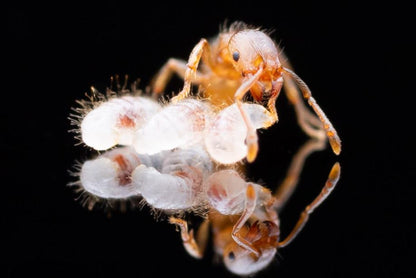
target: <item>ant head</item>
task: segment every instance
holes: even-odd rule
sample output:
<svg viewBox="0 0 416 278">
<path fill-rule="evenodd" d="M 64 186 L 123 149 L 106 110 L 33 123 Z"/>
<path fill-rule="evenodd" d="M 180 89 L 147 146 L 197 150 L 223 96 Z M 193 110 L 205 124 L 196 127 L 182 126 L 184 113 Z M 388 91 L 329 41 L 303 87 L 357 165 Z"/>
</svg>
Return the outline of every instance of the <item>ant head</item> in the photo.
<svg viewBox="0 0 416 278">
<path fill-rule="evenodd" d="M 274 42 L 268 35 L 261 31 L 256 29 L 245 29 L 237 32 L 230 36 L 228 43 L 228 51 L 234 66 L 242 75 L 253 74 L 261 67 L 265 67 L 266 71 L 276 72 L 281 66 L 278 56 L 278 52 Z"/>
<path fill-rule="evenodd" d="M 273 259 L 277 250 L 278 236 L 279 233 L 277 225 L 269 221 L 265 221 L 261 222 L 257 221 L 252 224 L 244 238 L 260 251 L 258 256 L 250 251 L 240 246 L 234 241 L 232 241 L 225 247 L 223 255 L 224 263 L 228 270 L 238 275 L 248 275 L 253 274 L 265 268 Z"/>
<path fill-rule="evenodd" d="M 259 257 L 247 250 L 239 246 L 234 242 L 232 242 L 225 248 L 223 256 L 224 263 L 227 269 L 233 273 L 239 275 L 248 275 L 253 274 L 263 269 L 268 266 L 273 259 L 276 252 L 276 248 L 263 249 Z"/>
</svg>

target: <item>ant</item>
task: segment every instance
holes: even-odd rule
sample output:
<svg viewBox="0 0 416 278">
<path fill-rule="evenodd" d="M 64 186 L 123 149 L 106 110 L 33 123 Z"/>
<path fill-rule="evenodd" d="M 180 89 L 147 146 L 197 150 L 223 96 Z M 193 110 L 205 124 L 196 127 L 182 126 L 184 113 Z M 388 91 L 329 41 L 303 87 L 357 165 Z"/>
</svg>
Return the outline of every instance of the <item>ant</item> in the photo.
<svg viewBox="0 0 416 278">
<path fill-rule="evenodd" d="M 325 132 L 334 153 L 338 155 L 341 151 L 341 141 L 335 129 L 323 111 L 312 96 L 311 91 L 305 82 L 292 70 L 283 53 L 271 38 L 264 32 L 258 28 L 253 28 L 241 22 L 234 22 L 227 28 L 223 28 L 217 37 L 210 41 L 203 38 L 194 47 L 187 62 L 172 58 L 162 67 L 151 83 L 154 96 L 162 93 L 171 76 L 174 72 L 184 79 L 184 85 L 182 91 L 171 100 L 176 101 L 189 97 L 192 83 L 200 85 L 203 90 L 204 97 L 208 98 L 214 105 L 219 107 L 226 106 L 232 103 L 236 103 L 247 128 L 247 135 L 246 140 L 248 148 L 246 157 L 248 162 L 253 162 L 257 156 L 258 148 L 258 141 L 256 130 L 242 104 L 243 98 L 249 90 L 255 101 L 261 101 L 264 97 L 268 99 L 267 107 L 272 119 L 269 126 L 278 121 L 278 116 L 275 106 L 276 100 L 284 86 L 288 98 L 295 108 L 301 128 L 307 133 L 319 139 L 324 136 L 322 128 Z M 317 115 L 319 119 L 314 116 L 299 102 L 300 96 L 295 84 L 300 90 L 302 94 Z M 203 66 L 199 72 L 198 65 L 202 59 Z"/>
</svg>

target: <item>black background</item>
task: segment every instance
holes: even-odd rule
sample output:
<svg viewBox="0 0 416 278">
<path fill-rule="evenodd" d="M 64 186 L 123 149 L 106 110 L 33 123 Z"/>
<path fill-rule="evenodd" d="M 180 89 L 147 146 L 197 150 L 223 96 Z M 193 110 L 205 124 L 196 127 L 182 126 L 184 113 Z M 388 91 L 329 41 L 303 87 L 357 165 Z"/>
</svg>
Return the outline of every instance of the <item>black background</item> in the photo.
<svg viewBox="0 0 416 278">
<path fill-rule="evenodd" d="M 329 149 L 312 155 L 307 162 L 296 192 L 281 214 L 281 232 L 286 235 L 295 223 L 300 212 L 319 192 L 333 163 L 339 160 L 342 168 L 342 176 L 338 186 L 328 200 L 315 212 L 307 226 L 292 244 L 281 250 L 271 266 L 256 277 L 302 277 L 309 275 L 316 277 L 414 277 L 415 223 L 414 141 L 412 104 L 414 69 L 414 24 L 410 7 L 401 6 L 399 2 L 366 6 L 362 3 L 321 4 L 311 1 L 307 4 L 295 1 L 253 1 L 248 4 L 238 1 L 178 3 L 129 3 L 122 1 L 105 1 L 76 4 L 72 1 L 54 3 L 16 3 L 7 6 L 4 16 L 8 21 L 3 36 L 4 76 L 1 109 L 2 204 L 5 208 L 1 215 L 2 230 L 1 249 L 6 277 L 27 277 L 37 275 L 45 277 L 150 277 L 163 275 L 189 277 L 233 277 L 222 265 L 214 262 L 211 250 L 203 260 L 198 261 L 187 255 L 174 228 L 165 221 L 156 221 L 147 208 L 121 213 L 113 210 L 111 217 L 101 210 L 89 211 L 74 200 L 77 195 L 65 185 L 74 179 L 67 173 L 75 161 L 90 157 L 94 153 L 82 146 L 75 146 L 76 141 L 68 131 L 71 127 L 67 118 L 76 99 L 81 99 L 92 85 L 102 90 L 109 85 L 111 75 L 117 74 L 140 78 L 142 89 L 169 57 L 187 58 L 192 48 L 202 37 L 213 37 L 226 18 L 229 22 L 239 20 L 276 31 L 271 35 L 285 49 L 296 71 L 312 89 L 314 96 L 338 131 L 343 141 L 343 151 L 338 158 Z M 306 138 L 296 124 L 295 115 L 282 94 L 277 104 L 281 122 L 260 134 L 260 152 L 257 161 L 247 168 L 251 180 L 263 182 L 272 189 L 283 179 L 291 157 Z M 181 80 L 175 79 L 170 90 L 178 91 Z"/>
</svg>

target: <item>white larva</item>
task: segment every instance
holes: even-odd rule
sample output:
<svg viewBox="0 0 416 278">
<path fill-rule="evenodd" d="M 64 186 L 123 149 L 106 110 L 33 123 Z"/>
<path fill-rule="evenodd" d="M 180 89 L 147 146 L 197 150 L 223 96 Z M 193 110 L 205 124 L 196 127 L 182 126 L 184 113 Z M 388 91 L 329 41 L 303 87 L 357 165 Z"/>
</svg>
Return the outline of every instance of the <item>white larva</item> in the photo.
<svg viewBox="0 0 416 278">
<path fill-rule="evenodd" d="M 131 145 L 134 133 L 155 114 L 162 108 L 156 101 L 149 98 L 141 96 L 132 96 L 126 95 L 116 98 L 112 98 L 107 101 L 102 103 L 85 115 L 80 126 L 82 141 L 87 145 L 97 150 L 106 150 L 118 144 L 123 145 Z"/>
<path fill-rule="evenodd" d="M 213 165 L 206 151 L 201 146 L 193 146 L 192 148 L 186 149 L 178 149 L 163 152 L 163 161 L 160 169 L 156 169 L 142 164 L 135 169 L 132 174 L 132 182 L 137 190 L 150 206 L 158 209 L 167 210 L 184 210 L 194 208 L 202 205 L 201 197 L 203 192 L 202 187 L 203 181 L 212 171 Z"/>
<path fill-rule="evenodd" d="M 210 118 L 212 109 L 209 103 L 194 99 L 185 99 L 175 103 L 170 103 L 150 119 L 142 128 L 137 130 L 132 144 L 138 153 L 154 154 L 164 150 L 170 150 L 179 147 L 187 147 L 202 141 L 205 127 Z"/>
<path fill-rule="evenodd" d="M 205 137 L 205 145 L 209 154 L 216 162 L 224 164 L 233 164 L 245 158 L 247 154 L 247 145 L 244 143 L 247 135 L 247 129 L 236 103 L 224 109 L 219 112 L 207 127 Z M 273 120 L 271 115 L 262 105 L 245 103 L 244 102 L 243 107 L 249 116 L 254 128 L 256 129 L 263 128 L 267 128 Z"/>
</svg>

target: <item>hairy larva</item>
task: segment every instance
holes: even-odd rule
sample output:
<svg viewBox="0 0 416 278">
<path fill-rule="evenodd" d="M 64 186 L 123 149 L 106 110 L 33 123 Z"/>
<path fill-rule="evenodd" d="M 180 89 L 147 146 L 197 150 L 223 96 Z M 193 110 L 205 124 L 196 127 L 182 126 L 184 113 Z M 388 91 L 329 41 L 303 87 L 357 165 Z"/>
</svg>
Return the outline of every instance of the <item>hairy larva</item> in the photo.
<svg viewBox="0 0 416 278">
<path fill-rule="evenodd" d="M 137 152 L 151 154 L 159 152 L 163 150 L 168 150 L 179 147 L 186 147 L 202 141 L 206 123 L 209 119 L 212 112 L 212 109 L 208 103 L 201 100 L 193 99 L 186 99 L 176 103 L 170 103 L 164 107 L 161 111 L 152 117 L 142 128 L 137 130 L 134 137 L 133 145 Z"/>
<path fill-rule="evenodd" d="M 150 118 L 158 112 L 161 108 L 160 104 L 154 100 L 150 98 L 142 96 L 134 96 L 126 95 L 115 98 L 111 98 L 107 101 L 103 102 L 85 115 L 81 122 L 80 127 L 82 141 L 87 145 L 97 150 L 105 150 L 117 145 L 131 145 L 135 132 L 148 122 Z"/>
</svg>

